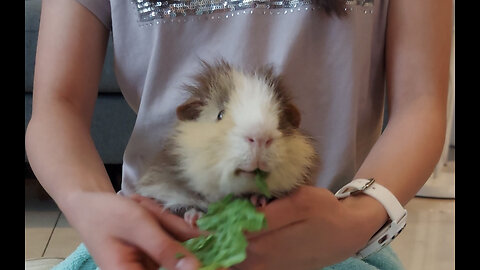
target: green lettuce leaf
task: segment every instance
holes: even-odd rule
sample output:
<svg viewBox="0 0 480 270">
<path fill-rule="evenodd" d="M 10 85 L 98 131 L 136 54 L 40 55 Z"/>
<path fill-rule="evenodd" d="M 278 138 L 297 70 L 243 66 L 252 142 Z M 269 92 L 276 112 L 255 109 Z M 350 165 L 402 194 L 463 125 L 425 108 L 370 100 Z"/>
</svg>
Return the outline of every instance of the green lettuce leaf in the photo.
<svg viewBox="0 0 480 270">
<path fill-rule="evenodd" d="M 214 270 L 223 267 L 227 268 L 243 261 L 246 257 L 246 248 L 248 243 L 244 234 L 245 231 L 252 232 L 261 230 L 267 226 L 265 218 L 263 213 L 258 212 L 248 199 L 241 199 L 235 198 L 230 194 L 223 199 L 217 202 L 210 204 L 207 212 L 204 216 L 197 220 L 197 224 L 200 230 L 211 232 L 208 236 L 201 236 L 187 240 L 182 244 L 199 259 L 202 264 L 201 270 Z"/>
<path fill-rule="evenodd" d="M 258 169 L 256 170 L 255 183 L 256 185 L 260 191 L 265 197 L 270 198 L 272 197 L 270 192 L 266 181 L 266 178 L 268 175 L 269 174 Z"/>
<path fill-rule="evenodd" d="M 257 211 L 251 203 L 249 199 L 234 198 L 234 195 L 229 195 L 217 202 L 210 204 L 206 214 L 197 220 L 197 224 L 200 230 L 207 231 L 211 234 L 204 236 L 205 235 L 190 239 L 182 243 L 185 247 L 197 257 L 202 264 L 201 270 L 215 270 L 222 267 L 226 268 L 239 263 L 246 259 L 246 248 L 248 243 L 243 232 L 252 232 L 259 231 L 267 227 L 266 220 L 263 213 Z M 261 193 L 269 199 L 271 195 L 265 180 L 268 174 L 258 169 L 256 172 L 255 182 Z M 183 254 L 176 254 L 177 259 L 183 257 Z"/>
</svg>

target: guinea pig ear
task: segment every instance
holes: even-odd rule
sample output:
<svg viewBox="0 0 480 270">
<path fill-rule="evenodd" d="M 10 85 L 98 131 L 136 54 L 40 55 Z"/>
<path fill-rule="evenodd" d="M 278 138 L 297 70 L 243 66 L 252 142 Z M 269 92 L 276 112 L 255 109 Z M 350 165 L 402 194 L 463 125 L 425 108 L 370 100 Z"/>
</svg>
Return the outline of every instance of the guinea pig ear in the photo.
<svg viewBox="0 0 480 270">
<path fill-rule="evenodd" d="M 299 110 L 293 104 L 289 103 L 287 103 L 284 109 L 284 115 L 286 122 L 296 129 L 299 128 L 301 120 L 301 116 Z"/>
<path fill-rule="evenodd" d="M 194 120 L 197 119 L 200 114 L 201 110 L 201 109 L 205 104 L 204 102 L 198 99 L 190 98 L 176 109 L 177 118 L 182 121 Z"/>
</svg>

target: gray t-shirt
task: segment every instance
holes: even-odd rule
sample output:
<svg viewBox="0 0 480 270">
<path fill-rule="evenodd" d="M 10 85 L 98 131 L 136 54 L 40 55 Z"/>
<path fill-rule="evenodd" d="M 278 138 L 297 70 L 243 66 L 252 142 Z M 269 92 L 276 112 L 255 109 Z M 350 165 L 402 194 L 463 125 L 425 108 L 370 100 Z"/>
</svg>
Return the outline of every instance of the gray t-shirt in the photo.
<svg viewBox="0 0 480 270">
<path fill-rule="evenodd" d="M 148 163 L 162 147 L 162 142 L 175 119 L 175 108 L 186 99 L 183 87 L 200 69 L 200 58 L 209 62 L 221 58 L 234 65 L 249 69 L 271 63 L 277 72 L 283 74 L 285 82 L 302 114 L 301 128 L 314 138 L 321 161 L 321 167 L 314 175 L 317 186 L 327 188 L 334 192 L 351 180 L 380 134 L 382 129 L 385 90 L 384 57 L 386 22 L 388 0 L 346 0 L 346 17 L 330 16 L 321 8 L 314 5 L 311 0 L 270 1 L 266 0 L 166 0 L 162 1 L 140 0 L 77 0 L 94 13 L 113 34 L 115 74 L 125 99 L 137 114 L 137 119 L 124 155 L 122 193 L 130 195 L 134 183 L 145 170 Z"/>
</svg>

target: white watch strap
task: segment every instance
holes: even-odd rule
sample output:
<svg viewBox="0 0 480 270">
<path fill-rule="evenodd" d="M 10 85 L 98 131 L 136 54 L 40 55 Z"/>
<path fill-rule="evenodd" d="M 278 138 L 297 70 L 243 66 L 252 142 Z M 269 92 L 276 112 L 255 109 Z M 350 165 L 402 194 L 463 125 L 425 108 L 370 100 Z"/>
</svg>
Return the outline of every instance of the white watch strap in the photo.
<svg viewBox="0 0 480 270">
<path fill-rule="evenodd" d="M 353 194 L 358 192 L 362 192 L 374 198 L 380 202 L 385 208 L 391 220 L 397 222 L 405 215 L 406 211 L 393 194 L 387 189 L 381 185 L 375 183 L 373 179 L 356 179 L 351 182 L 340 189 L 335 195 L 339 199 L 347 197 Z"/>
<path fill-rule="evenodd" d="M 407 212 L 398 201 L 394 195 L 386 188 L 376 183 L 373 178 L 371 179 L 356 179 L 351 182 L 340 189 L 335 195 L 339 199 L 341 199 L 357 193 L 362 192 L 378 200 L 385 208 L 389 216 L 390 220 L 372 236 L 365 247 L 357 252 L 356 257 L 363 259 L 371 254 L 376 252 L 389 243 L 402 231 L 406 224 Z"/>
</svg>

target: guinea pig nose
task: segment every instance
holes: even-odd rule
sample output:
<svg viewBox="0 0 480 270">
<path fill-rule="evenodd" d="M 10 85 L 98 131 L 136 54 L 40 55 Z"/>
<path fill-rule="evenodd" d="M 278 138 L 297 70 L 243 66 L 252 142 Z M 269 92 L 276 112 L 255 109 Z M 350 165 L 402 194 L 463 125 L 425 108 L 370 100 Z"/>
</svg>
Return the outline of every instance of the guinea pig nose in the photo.
<svg viewBox="0 0 480 270">
<path fill-rule="evenodd" d="M 247 136 L 246 138 L 249 143 L 253 146 L 262 147 L 269 147 L 273 141 L 273 138 L 269 137 L 261 137 Z"/>
</svg>

